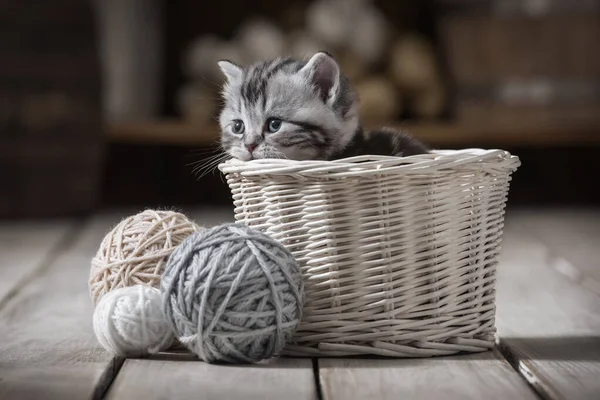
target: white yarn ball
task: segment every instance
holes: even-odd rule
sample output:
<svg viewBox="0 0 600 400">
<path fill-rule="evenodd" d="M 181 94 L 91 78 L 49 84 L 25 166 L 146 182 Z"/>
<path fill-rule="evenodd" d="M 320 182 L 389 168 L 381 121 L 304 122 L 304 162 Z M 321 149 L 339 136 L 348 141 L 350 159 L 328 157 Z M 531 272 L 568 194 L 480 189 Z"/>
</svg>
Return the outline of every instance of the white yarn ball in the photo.
<svg viewBox="0 0 600 400">
<path fill-rule="evenodd" d="M 143 285 L 136 285 L 117 289 L 109 292 L 102 297 L 95 310 L 93 318 L 93 327 L 98 340 L 105 349 L 119 356 L 137 357 L 155 353 L 166 349 L 173 343 L 174 337 L 162 311 L 162 297 L 159 289 Z"/>
</svg>

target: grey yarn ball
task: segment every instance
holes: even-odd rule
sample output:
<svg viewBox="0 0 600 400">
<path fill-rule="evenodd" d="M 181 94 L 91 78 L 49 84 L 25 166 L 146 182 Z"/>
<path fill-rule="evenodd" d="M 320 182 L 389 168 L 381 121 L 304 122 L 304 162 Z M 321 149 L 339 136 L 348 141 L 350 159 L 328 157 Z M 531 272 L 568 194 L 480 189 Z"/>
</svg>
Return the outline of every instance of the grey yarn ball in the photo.
<svg viewBox="0 0 600 400">
<path fill-rule="evenodd" d="M 304 297 L 302 277 L 298 265 L 289 251 L 279 243 L 265 234 L 241 224 L 226 224 L 194 233 L 182 242 L 169 258 L 161 283 L 164 313 L 179 341 L 206 362 L 250 363 L 276 356 L 290 339 L 300 323 Z"/>
</svg>

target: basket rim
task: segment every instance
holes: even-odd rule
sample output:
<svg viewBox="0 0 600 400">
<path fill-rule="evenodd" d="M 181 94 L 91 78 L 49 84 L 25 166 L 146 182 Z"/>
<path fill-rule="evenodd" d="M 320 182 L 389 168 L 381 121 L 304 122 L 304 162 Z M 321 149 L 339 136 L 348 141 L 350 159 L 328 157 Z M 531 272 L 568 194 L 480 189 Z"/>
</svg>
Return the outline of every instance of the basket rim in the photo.
<svg viewBox="0 0 600 400">
<path fill-rule="evenodd" d="M 416 173 L 420 174 L 443 170 L 451 170 L 460 167 L 476 165 L 485 166 L 500 172 L 513 172 L 521 165 L 519 157 L 511 154 L 507 151 L 498 149 L 490 149 L 470 148 L 459 150 L 433 150 L 428 153 L 404 157 L 371 155 L 358 156 L 330 161 L 316 160 L 308 160 L 300 161 L 285 159 L 260 159 L 243 161 L 231 158 L 218 166 L 219 170 L 225 174 L 239 173 L 245 176 L 260 175 L 296 175 L 317 176 L 342 177 L 397 173 Z"/>
</svg>

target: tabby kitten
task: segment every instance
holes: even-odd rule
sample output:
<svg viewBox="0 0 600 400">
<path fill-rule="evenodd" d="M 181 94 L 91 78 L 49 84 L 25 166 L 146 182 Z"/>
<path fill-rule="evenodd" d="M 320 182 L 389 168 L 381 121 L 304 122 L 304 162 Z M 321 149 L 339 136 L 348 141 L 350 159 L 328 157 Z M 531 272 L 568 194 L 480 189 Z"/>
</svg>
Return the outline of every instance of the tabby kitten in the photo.
<svg viewBox="0 0 600 400">
<path fill-rule="evenodd" d="M 358 114 L 358 97 L 346 77 L 342 74 L 336 61 L 325 52 L 318 52 L 307 63 L 283 57 L 243 68 L 229 61 L 220 61 L 219 65 L 228 80 L 223 88 L 224 106 L 219 118 L 222 132 L 221 145 L 226 152 L 233 157 L 245 161 L 253 159 L 284 158 L 295 160 L 330 160 L 359 155 L 383 155 L 406 156 L 428 152 L 425 145 L 406 134 L 388 129 L 364 133 L 361 127 Z"/>
</svg>

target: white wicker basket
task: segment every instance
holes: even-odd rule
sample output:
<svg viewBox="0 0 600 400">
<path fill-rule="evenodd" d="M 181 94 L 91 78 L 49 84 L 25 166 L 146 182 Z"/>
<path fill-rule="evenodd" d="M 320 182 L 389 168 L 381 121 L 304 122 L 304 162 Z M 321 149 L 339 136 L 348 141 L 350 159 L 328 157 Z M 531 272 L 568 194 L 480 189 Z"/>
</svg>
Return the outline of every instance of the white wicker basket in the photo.
<svg viewBox="0 0 600 400">
<path fill-rule="evenodd" d="M 237 221 L 265 232 L 282 243 L 294 254 L 302 269 L 305 282 L 306 301 L 301 325 L 293 342 L 284 350 L 287 355 L 341 356 L 366 354 L 399 357 L 420 357 L 487 350 L 495 344 L 495 272 L 503 227 L 505 203 L 508 195 L 510 176 L 521 164 L 518 158 L 500 150 L 469 149 L 458 151 L 437 151 L 431 154 L 403 158 L 372 156 L 355 157 L 331 162 L 322 161 L 258 160 L 246 162 L 231 160 L 219 166 L 232 190 Z"/>
</svg>

